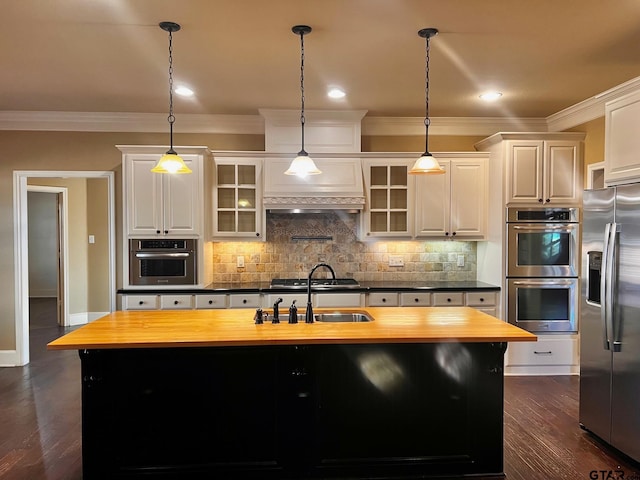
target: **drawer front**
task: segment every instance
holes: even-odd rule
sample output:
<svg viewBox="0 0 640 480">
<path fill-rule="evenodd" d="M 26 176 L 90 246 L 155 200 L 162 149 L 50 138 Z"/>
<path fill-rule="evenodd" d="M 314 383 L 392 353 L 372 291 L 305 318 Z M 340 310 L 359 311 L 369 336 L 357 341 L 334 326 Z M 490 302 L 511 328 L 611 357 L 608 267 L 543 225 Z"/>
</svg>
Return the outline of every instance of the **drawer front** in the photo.
<svg viewBox="0 0 640 480">
<path fill-rule="evenodd" d="M 495 306 L 497 301 L 497 297 L 496 292 L 466 292 L 466 305 L 474 307 L 478 307 Z"/>
<path fill-rule="evenodd" d="M 431 306 L 431 293 L 423 292 L 404 292 L 400 294 L 400 306 Z"/>
<path fill-rule="evenodd" d="M 497 318 L 497 310 L 494 306 L 494 308 L 490 308 L 472 307 L 478 310 L 488 314 Z"/>
<path fill-rule="evenodd" d="M 464 292 L 434 292 L 432 295 L 432 306 L 464 306 Z"/>
<path fill-rule="evenodd" d="M 158 308 L 158 295 L 124 295 L 123 298 L 123 310 L 152 310 Z"/>
<path fill-rule="evenodd" d="M 226 308 L 226 301 L 227 295 L 221 294 L 216 294 L 212 295 L 195 295 L 195 309 L 207 309 Z"/>
<path fill-rule="evenodd" d="M 356 308 L 361 307 L 361 293 L 315 293 L 313 301 L 313 305 L 319 307 L 354 307 Z"/>
<path fill-rule="evenodd" d="M 160 295 L 160 309 L 193 309 L 193 295 Z"/>
<path fill-rule="evenodd" d="M 375 292 L 367 294 L 367 306 L 398 306 L 398 294 L 395 292 Z"/>
<path fill-rule="evenodd" d="M 576 363 L 576 357 L 577 340 L 573 339 L 565 339 L 559 340 L 547 339 L 543 339 L 536 342 L 527 342 L 519 343 L 515 342 L 509 343 L 507 354 L 507 365 L 513 366 L 524 365 L 572 365 Z"/>
<path fill-rule="evenodd" d="M 229 294 L 229 308 L 255 308 L 260 307 L 260 299 L 261 297 L 259 293 L 254 294 L 240 295 Z"/>
</svg>

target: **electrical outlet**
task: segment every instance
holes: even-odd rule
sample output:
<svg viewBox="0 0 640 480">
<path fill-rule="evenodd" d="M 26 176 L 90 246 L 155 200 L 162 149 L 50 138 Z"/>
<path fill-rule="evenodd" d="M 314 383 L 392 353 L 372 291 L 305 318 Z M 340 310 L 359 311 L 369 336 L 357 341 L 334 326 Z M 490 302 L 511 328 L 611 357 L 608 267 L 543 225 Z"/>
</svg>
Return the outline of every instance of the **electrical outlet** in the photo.
<svg viewBox="0 0 640 480">
<path fill-rule="evenodd" d="M 457 260 L 457 265 L 458 267 L 462 267 L 466 264 L 465 263 L 464 255 L 458 255 Z"/>
<path fill-rule="evenodd" d="M 246 266 L 245 265 L 244 256 L 237 256 L 237 266 L 238 268 L 242 268 Z"/>
<path fill-rule="evenodd" d="M 404 266 L 404 264 L 402 256 L 398 255 L 390 255 L 389 258 L 388 265 L 394 267 L 400 267 Z"/>
</svg>

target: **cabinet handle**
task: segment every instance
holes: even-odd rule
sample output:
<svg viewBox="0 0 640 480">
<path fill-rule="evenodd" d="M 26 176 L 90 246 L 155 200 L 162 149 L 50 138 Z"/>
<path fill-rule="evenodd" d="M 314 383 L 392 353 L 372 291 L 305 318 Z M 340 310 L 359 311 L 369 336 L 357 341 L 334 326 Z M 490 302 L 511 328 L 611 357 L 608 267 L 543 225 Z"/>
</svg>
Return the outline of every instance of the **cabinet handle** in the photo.
<svg viewBox="0 0 640 480">
<path fill-rule="evenodd" d="M 539 355 L 552 355 L 552 351 L 534 351 L 534 354 Z"/>
</svg>

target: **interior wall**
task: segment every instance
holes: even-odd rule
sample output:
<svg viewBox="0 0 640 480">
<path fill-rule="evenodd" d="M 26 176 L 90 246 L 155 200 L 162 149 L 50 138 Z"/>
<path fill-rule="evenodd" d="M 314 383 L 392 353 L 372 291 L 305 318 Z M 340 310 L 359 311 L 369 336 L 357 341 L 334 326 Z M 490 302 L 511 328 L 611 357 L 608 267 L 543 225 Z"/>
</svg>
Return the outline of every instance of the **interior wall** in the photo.
<svg viewBox="0 0 640 480">
<path fill-rule="evenodd" d="M 587 165 L 604 161 L 605 143 L 605 117 L 601 117 L 569 129 L 568 131 L 578 132 L 582 132 L 586 133 L 584 159 L 584 178 L 587 179 Z"/>
<path fill-rule="evenodd" d="M 58 235 L 57 223 L 58 219 L 57 208 L 57 194 L 44 192 L 28 192 L 28 240 L 29 262 L 29 297 L 57 297 L 58 275 L 58 259 L 57 255 Z"/>
<path fill-rule="evenodd" d="M 87 235 L 93 237 L 94 243 L 90 243 L 87 237 L 87 275 L 89 288 L 87 302 L 87 312 L 109 312 L 110 306 L 108 293 L 111 286 L 109 282 L 109 262 L 108 187 L 108 180 L 104 178 L 92 178 L 87 180 Z"/>
<path fill-rule="evenodd" d="M 13 203 L 13 171 L 39 171 L 60 170 L 83 171 L 115 171 L 116 271 L 116 279 L 121 277 L 120 267 L 122 258 L 121 233 L 122 188 L 121 183 L 121 153 L 114 145 L 168 145 L 168 134 L 100 132 L 0 131 L 0 143 L 3 149 L 3 159 L 0 165 L 0 224 L 4 226 L 0 230 L 0 284 L 4 286 L 0 291 L 0 351 L 15 351 L 15 282 L 14 273 L 15 263 Z M 260 135 L 175 134 L 174 145 L 204 145 L 217 150 L 264 150 L 264 137 Z"/>
</svg>

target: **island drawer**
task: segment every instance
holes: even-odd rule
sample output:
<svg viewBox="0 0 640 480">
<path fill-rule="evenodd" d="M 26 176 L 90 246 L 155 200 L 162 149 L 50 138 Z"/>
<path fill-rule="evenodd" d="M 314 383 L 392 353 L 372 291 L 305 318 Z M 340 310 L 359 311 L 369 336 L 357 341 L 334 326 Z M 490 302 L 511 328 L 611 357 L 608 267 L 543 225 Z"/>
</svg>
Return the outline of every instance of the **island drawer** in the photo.
<svg viewBox="0 0 640 480">
<path fill-rule="evenodd" d="M 193 300 L 192 295 L 160 295 L 160 309 L 192 309 L 193 305 L 192 300 Z"/>
<path fill-rule="evenodd" d="M 434 292 L 432 295 L 432 306 L 464 306 L 464 292 Z"/>
<path fill-rule="evenodd" d="M 227 295 L 223 294 L 209 294 L 205 295 L 195 295 L 195 308 L 200 309 L 205 309 L 226 308 L 226 299 Z"/>
<path fill-rule="evenodd" d="M 229 308 L 255 308 L 260 307 L 261 300 L 261 296 L 258 292 L 254 294 L 238 294 L 240 295 L 233 294 L 229 295 Z"/>
<path fill-rule="evenodd" d="M 507 365 L 512 366 L 537 365 L 571 365 L 576 363 L 578 345 L 576 339 L 540 339 L 536 342 L 509 343 L 507 354 Z"/>
<path fill-rule="evenodd" d="M 494 307 L 496 304 L 496 292 L 466 292 L 466 305 L 474 307 Z"/>
<path fill-rule="evenodd" d="M 372 292 L 367 295 L 367 306 L 398 306 L 398 292 Z"/>
<path fill-rule="evenodd" d="M 145 295 L 123 295 L 122 300 L 122 310 L 151 310 L 158 309 L 158 295 L 151 295 L 147 294 Z"/>
<path fill-rule="evenodd" d="M 400 294 L 400 306 L 431 306 L 431 293 L 427 292 L 404 292 Z"/>
</svg>

